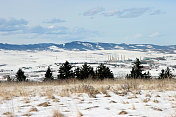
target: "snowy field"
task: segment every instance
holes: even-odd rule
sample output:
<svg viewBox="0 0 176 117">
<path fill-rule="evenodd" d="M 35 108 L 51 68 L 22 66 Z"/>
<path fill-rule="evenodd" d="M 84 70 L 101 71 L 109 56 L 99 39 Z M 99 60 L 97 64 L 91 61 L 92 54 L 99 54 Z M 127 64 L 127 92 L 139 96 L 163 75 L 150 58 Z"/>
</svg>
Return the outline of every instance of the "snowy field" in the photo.
<svg viewBox="0 0 176 117">
<path fill-rule="evenodd" d="M 130 81 L 132 80 L 121 80 L 107 80 L 94 82 L 92 81 L 87 81 L 83 82 L 79 81 L 68 81 L 45 83 L 36 82 L 18 83 L 13 83 L 4 82 L 0 83 L 0 117 L 20 117 L 24 116 L 39 117 L 107 117 L 124 117 L 128 116 L 141 117 L 176 117 L 176 80 L 138 80 Z M 83 62 L 94 63 L 95 64 L 89 64 L 94 67 L 98 66 L 98 63 L 103 63 L 107 62 L 107 64 L 113 72 L 115 76 L 124 78 L 125 75 L 130 72 L 132 66 L 132 62 L 127 62 L 127 60 L 134 60 L 138 58 L 142 59 L 146 57 L 156 58 L 158 57 L 165 58 L 165 60 L 156 60 L 153 68 L 149 70 L 153 76 L 157 76 L 163 68 L 170 67 L 174 76 L 176 73 L 176 69 L 172 66 L 176 65 L 176 55 L 172 54 L 166 54 L 154 52 L 145 52 L 121 50 L 110 50 L 88 51 L 68 51 L 64 50 L 50 51 L 26 51 L 0 50 L 0 77 L 2 81 L 3 75 L 7 75 L 14 76 L 19 68 L 23 69 L 29 80 L 41 81 L 44 77 L 45 72 L 48 66 L 50 66 L 55 77 L 57 76 L 60 63 L 64 63 L 67 59 L 71 63 L 80 63 L 78 64 L 73 64 L 74 67 L 81 66 Z"/>
<path fill-rule="evenodd" d="M 136 117 L 176 117 L 176 90 L 175 80 L 164 80 L 166 81 L 152 80 L 145 81 L 139 80 L 134 81 L 128 80 L 120 80 L 114 81 L 108 80 L 106 81 L 95 81 L 97 82 L 87 81 L 83 82 L 77 81 L 58 82 L 48 83 L 2 83 L 0 91 L 0 117 L 23 117 L 27 116 L 34 117 L 125 117 L 129 116 Z"/>
<path fill-rule="evenodd" d="M 19 68 L 25 68 L 23 69 L 30 80 L 36 79 L 35 76 L 38 78 L 42 78 L 43 77 L 48 66 L 50 66 L 54 72 L 55 78 L 58 74 L 58 70 L 60 65 L 59 63 L 63 63 L 67 60 L 71 63 L 81 63 L 72 65 L 75 66 L 73 67 L 80 66 L 85 62 L 92 63 L 97 63 L 95 64 L 90 64 L 95 68 L 100 63 L 109 63 L 106 65 L 110 67 L 110 68 L 113 72 L 116 78 L 117 77 L 123 77 L 130 72 L 132 65 L 132 63 L 127 61 L 129 60 L 133 60 L 133 61 L 137 58 L 141 59 L 142 60 L 146 57 L 156 58 L 159 57 L 163 57 L 166 59 L 164 60 L 154 60 L 155 64 L 155 65 L 152 69 L 148 69 L 150 72 L 152 76 L 158 76 L 158 75 L 161 71 L 161 69 L 168 67 L 166 66 L 171 67 L 171 69 L 173 74 L 176 75 L 176 71 L 174 67 L 172 67 L 176 65 L 176 55 L 174 54 L 168 54 L 160 53 L 152 51 L 144 52 L 137 51 L 119 50 L 107 50 L 87 51 L 70 51 L 59 49 L 53 48 L 54 51 L 24 51 L 4 50 L 0 50 L 0 76 L 1 76 L 7 73 L 11 75 L 15 75 L 15 74 Z"/>
</svg>

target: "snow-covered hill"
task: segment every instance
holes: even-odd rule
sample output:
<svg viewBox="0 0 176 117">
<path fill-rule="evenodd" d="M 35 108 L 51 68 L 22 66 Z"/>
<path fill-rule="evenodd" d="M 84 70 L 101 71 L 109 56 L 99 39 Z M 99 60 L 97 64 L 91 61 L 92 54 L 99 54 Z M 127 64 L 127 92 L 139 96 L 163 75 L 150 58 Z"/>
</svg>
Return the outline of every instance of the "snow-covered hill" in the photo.
<svg viewBox="0 0 176 117">
<path fill-rule="evenodd" d="M 107 43 L 98 43 L 88 42 L 75 41 L 71 42 L 62 44 L 46 43 L 34 44 L 22 45 L 6 44 L 0 43 L 0 49 L 9 50 L 48 50 L 59 51 L 60 49 L 63 50 L 79 51 L 96 50 L 127 50 L 144 51 L 150 51 L 150 50 L 154 51 L 158 51 L 164 53 L 175 53 L 176 47 L 176 45 L 172 45 L 164 46 L 149 44 L 129 44 L 121 43 L 123 44 Z"/>
</svg>

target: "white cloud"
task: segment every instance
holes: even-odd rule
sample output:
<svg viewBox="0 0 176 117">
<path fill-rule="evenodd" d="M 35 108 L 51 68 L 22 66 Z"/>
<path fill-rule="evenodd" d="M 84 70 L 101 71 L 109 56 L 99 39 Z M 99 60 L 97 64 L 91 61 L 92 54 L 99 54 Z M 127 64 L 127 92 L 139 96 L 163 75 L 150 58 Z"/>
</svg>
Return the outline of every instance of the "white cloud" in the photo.
<svg viewBox="0 0 176 117">
<path fill-rule="evenodd" d="M 116 14 L 120 11 L 118 10 L 110 10 L 112 11 L 108 11 L 104 13 L 103 12 L 104 16 L 111 16 L 118 15 Z"/>
<path fill-rule="evenodd" d="M 150 8 L 129 8 L 131 9 L 126 9 L 122 10 L 117 14 L 119 18 L 135 18 L 141 16 L 150 10 Z"/>
<path fill-rule="evenodd" d="M 165 14 L 165 12 L 164 12 L 159 9 L 158 10 L 154 10 L 153 13 L 152 11 L 150 15 L 156 15 Z"/>
<path fill-rule="evenodd" d="M 9 20 L 0 18 L 0 36 L 10 36 L 14 35 L 18 36 L 18 37 L 22 35 L 24 38 L 28 38 L 31 35 L 35 35 L 35 37 L 30 37 L 32 38 L 40 38 L 45 39 L 43 38 L 61 39 L 83 39 L 96 36 L 98 33 L 99 32 L 89 30 L 82 28 L 79 27 L 75 28 L 68 27 L 55 25 L 51 25 L 47 26 L 43 25 L 39 25 L 29 26 L 27 21 L 23 19 L 14 19 L 14 18 Z"/>
<path fill-rule="evenodd" d="M 0 18 L 0 32 L 9 32 L 20 31 L 25 29 L 28 23 L 29 22 L 23 19 L 17 19 L 13 18 L 9 19 Z"/>
<path fill-rule="evenodd" d="M 157 37 L 161 34 L 158 32 L 154 32 L 156 33 L 153 33 L 147 36 L 151 38 Z"/>
<path fill-rule="evenodd" d="M 94 8 L 87 11 L 82 14 L 85 16 L 93 16 L 104 11 L 105 9 L 102 7 L 96 7 L 98 8 Z"/>
<path fill-rule="evenodd" d="M 117 16 L 119 18 L 134 18 L 139 17 L 146 14 L 149 15 L 157 15 L 165 13 L 159 9 L 156 9 L 158 10 L 149 7 L 139 8 L 134 8 L 120 9 L 122 10 L 118 9 L 115 9 L 107 11 L 106 12 L 105 8 L 99 7 L 95 8 L 94 8 L 87 11 L 82 14 L 85 16 L 94 16 L 100 13 L 102 14 L 100 15 L 109 16 Z"/>
<path fill-rule="evenodd" d="M 51 29 L 55 27 L 54 25 L 47 26 L 49 27 L 47 28 Z"/>
</svg>

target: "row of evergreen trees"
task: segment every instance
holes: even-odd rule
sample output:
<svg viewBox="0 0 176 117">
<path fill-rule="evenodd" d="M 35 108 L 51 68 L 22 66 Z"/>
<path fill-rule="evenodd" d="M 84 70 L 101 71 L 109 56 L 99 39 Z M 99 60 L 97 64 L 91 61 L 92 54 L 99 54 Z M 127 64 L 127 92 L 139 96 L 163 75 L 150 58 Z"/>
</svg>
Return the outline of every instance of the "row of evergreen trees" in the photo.
<svg viewBox="0 0 176 117">
<path fill-rule="evenodd" d="M 77 67 L 76 69 L 72 70 L 73 66 L 67 61 L 61 65 L 59 69 L 59 72 L 58 79 L 66 79 L 75 78 L 81 80 L 87 79 L 89 78 L 96 79 L 100 79 L 102 80 L 106 78 L 109 78 L 113 79 L 114 77 L 114 76 L 112 72 L 109 68 L 110 67 L 105 66 L 104 64 L 100 64 L 96 69 L 95 72 L 93 68 L 94 67 L 92 67 L 86 63 L 81 67 Z M 51 68 L 49 66 L 47 70 L 47 72 L 46 70 L 44 81 L 49 81 L 54 80 L 54 79 Z M 16 74 L 17 81 L 26 81 L 26 76 L 24 75 L 24 71 L 21 70 L 23 69 L 19 69 Z"/>
<path fill-rule="evenodd" d="M 141 62 L 137 57 L 136 61 L 135 61 L 130 74 L 127 74 L 126 78 L 131 78 L 136 79 L 140 78 L 141 79 L 147 79 L 151 78 L 151 76 L 149 72 L 150 71 L 143 73 L 142 74 L 143 65 L 142 67 Z M 174 77 L 173 76 L 168 66 L 166 69 L 167 70 L 162 69 L 160 74 L 159 75 L 158 79 L 170 78 Z"/>
<path fill-rule="evenodd" d="M 81 80 L 87 79 L 89 78 L 96 79 L 100 79 L 102 80 L 106 78 L 110 78 L 113 79 L 114 77 L 113 73 L 112 72 L 109 67 L 105 66 L 104 64 L 100 64 L 96 69 L 95 72 L 93 68 L 94 67 L 92 67 L 86 63 L 83 63 L 85 64 L 81 66 L 83 67 L 77 67 L 76 69 L 72 70 L 73 66 L 67 61 L 61 65 L 59 69 L 59 72 L 58 79 L 64 79 L 75 78 Z M 141 79 L 147 79 L 151 78 L 151 76 L 149 72 L 141 73 L 144 71 L 142 70 L 143 66 L 142 67 L 141 62 L 139 59 L 135 59 L 137 60 L 135 61 L 130 74 L 127 74 L 126 78 L 131 78 L 136 79 L 140 78 Z M 174 77 L 173 76 L 168 66 L 166 70 L 162 69 L 160 74 L 159 75 L 158 79 L 170 78 Z M 51 70 L 49 66 L 45 74 L 45 78 L 44 81 L 49 81 L 54 80 L 54 78 Z M 23 71 L 21 70 L 23 69 L 19 69 L 16 75 L 17 81 L 24 81 L 26 80 L 26 76 L 25 76 Z"/>
<path fill-rule="evenodd" d="M 100 64 L 96 69 L 95 72 L 93 68 L 94 67 L 92 67 L 86 63 L 81 67 L 77 67 L 76 69 L 72 70 L 73 66 L 67 61 L 61 65 L 59 69 L 59 72 L 58 79 L 64 79 L 75 78 L 81 80 L 87 79 L 88 78 L 99 79 L 103 80 L 105 78 L 114 78 L 114 76 L 112 72 L 109 68 L 110 67 L 105 66 L 104 64 Z M 52 72 L 49 66 L 48 68 L 45 75 L 45 80 L 53 80 Z"/>
</svg>

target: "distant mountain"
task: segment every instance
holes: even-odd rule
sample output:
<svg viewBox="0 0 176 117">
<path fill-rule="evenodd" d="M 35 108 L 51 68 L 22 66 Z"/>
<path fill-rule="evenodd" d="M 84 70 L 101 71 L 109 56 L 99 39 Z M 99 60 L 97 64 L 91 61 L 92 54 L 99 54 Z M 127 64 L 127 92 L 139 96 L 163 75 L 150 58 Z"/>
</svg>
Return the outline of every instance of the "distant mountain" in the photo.
<svg viewBox="0 0 176 117">
<path fill-rule="evenodd" d="M 62 50 L 79 51 L 96 50 L 126 50 L 143 51 L 157 51 L 165 53 L 175 53 L 176 47 L 176 45 L 172 45 L 164 46 L 149 44 L 129 44 L 121 43 L 123 44 L 107 43 L 98 43 L 88 42 L 75 41 L 71 42 L 62 44 L 46 43 L 32 44 L 24 45 L 6 44 L 0 43 L 0 49 L 9 50 L 48 50 L 57 51 Z"/>
</svg>

